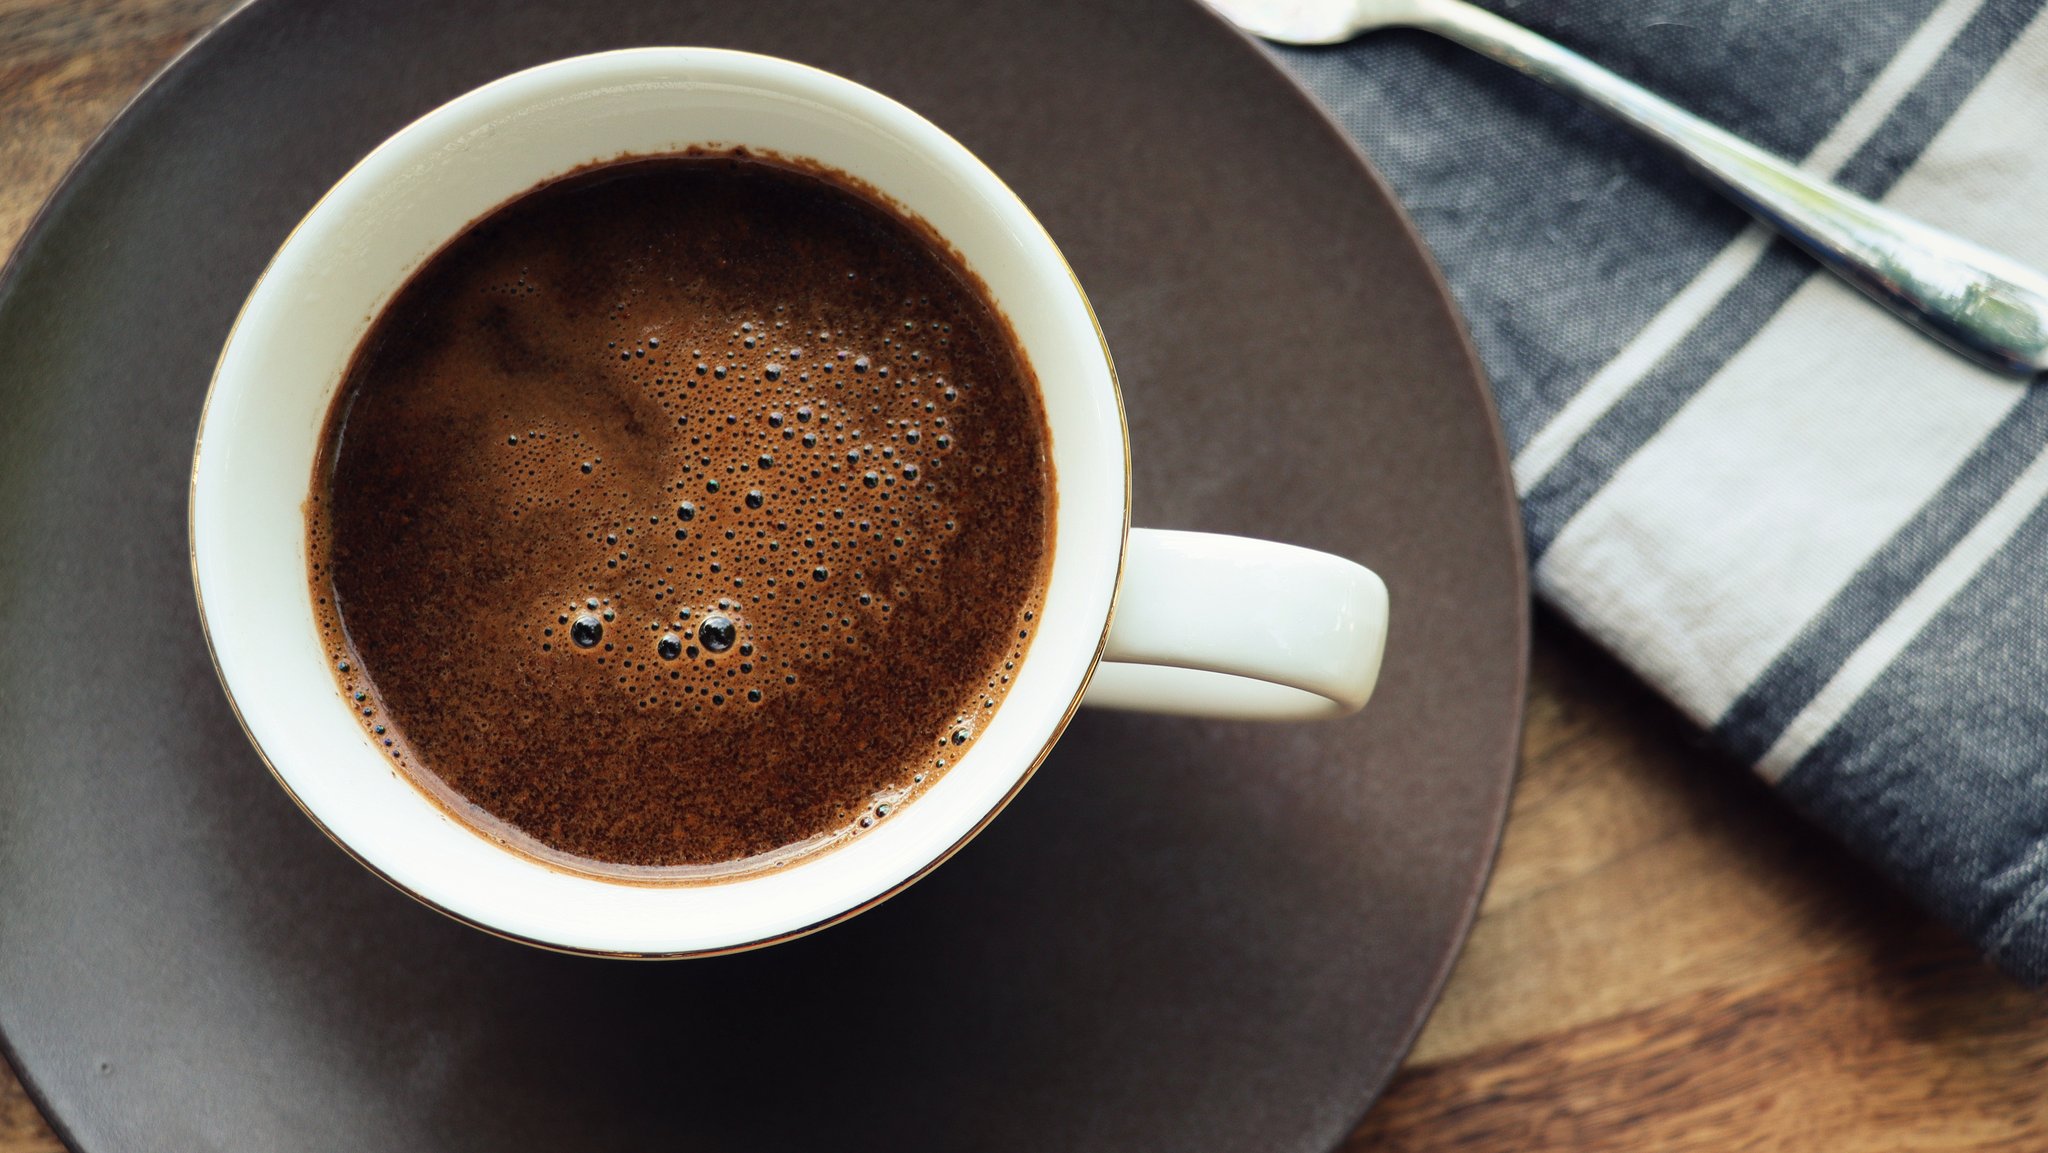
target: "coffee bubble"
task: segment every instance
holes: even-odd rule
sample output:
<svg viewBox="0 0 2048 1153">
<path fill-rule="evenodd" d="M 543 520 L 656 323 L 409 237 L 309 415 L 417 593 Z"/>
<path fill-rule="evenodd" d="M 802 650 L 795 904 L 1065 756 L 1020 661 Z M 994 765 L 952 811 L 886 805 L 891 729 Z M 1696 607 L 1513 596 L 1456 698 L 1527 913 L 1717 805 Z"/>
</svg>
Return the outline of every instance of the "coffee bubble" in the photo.
<svg viewBox="0 0 2048 1153">
<path fill-rule="evenodd" d="M 701 624 L 698 631 L 698 640 L 706 651 L 714 653 L 724 652 L 732 647 L 737 637 L 737 627 L 731 619 L 722 615 L 714 615 L 706 618 Z"/>
</svg>

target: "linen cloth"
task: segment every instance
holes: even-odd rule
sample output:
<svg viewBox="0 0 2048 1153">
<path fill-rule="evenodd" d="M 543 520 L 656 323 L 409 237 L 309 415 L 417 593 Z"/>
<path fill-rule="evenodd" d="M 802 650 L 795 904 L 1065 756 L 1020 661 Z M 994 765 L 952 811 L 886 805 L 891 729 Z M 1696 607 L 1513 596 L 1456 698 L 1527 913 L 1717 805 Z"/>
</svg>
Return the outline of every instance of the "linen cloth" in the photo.
<svg viewBox="0 0 2048 1153">
<path fill-rule="evenodd" d="M 2048 392 L 1974 367 L 1892 317 L 1732 207 L 1661 152 L 1581 106 L 1466 50 L 1416 32 L 1385 32 L 1329 49 L 1274 49 L 1374 159 L 1413 216 L 1465 311 L 1506 426 L 1538 595 L 1612 650 L 1796 805 L 2029 984 L 2048 980 Z M 2041 0 L 1486 0 L 1488 6 L 1841 186 L 2048 270 L 2048 23 Z"/>
</svg>

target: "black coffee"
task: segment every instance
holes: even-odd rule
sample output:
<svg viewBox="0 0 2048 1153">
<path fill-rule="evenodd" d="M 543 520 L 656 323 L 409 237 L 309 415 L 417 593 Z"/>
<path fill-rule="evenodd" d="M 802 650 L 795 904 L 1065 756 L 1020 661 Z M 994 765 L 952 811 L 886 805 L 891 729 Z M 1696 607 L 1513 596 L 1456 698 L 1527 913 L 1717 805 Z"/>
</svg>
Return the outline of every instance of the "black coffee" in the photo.
<svg viewBox="0 0 2048 1153">
<path fill-rule="evenodd" d="M 937 779 L 994 714 L 1034 631 L 1053 546 L 1053 488 L 1047 422 L 1029 364 L 979 282 L 931 231 L 837 174 L 744 153 L 697 153 L 597 166 L 543 186 L 487 215 L 428 261 L 373 323 L 329 416 L 308 510 L 313 583 L 337 677 L 379 748 L 449 809 L 504 843 L 569 866 L 670 868 L 681 874 L 763 866 L 856 835 Z"/>
</svg>

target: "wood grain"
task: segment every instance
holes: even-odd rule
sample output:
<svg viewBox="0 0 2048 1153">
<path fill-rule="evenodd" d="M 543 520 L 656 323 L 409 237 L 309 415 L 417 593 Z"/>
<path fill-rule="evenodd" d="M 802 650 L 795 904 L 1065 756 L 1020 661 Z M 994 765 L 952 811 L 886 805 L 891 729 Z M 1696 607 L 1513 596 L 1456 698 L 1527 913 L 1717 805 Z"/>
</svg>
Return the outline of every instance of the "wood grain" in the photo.
<svg viewBox="0 0 2048 1153">
<path fill-rule="evenodd" d="M 2048 999 L 2022 990 L 1983 966 L 1964 942 L 1922 915 L 1786 809 L 1744 770 L 1709 750 L 1687 724 L 1590 644 L 1548 619 L 1540 623 L 1523 768 L 1497 871 L 1468 947 L 1408 1065 L 1347 1145 L 1347 1153 L 1418 1150 L 1512 1152 L 2048 1150 Z M 0 248 L 10 249 L 66 167 L 142 82 L 236 0 L 0 0 Z M 0 1063 L 0 1153 L 50 1153 L 63 1148 L 5 1066 Z"/>
</svg>

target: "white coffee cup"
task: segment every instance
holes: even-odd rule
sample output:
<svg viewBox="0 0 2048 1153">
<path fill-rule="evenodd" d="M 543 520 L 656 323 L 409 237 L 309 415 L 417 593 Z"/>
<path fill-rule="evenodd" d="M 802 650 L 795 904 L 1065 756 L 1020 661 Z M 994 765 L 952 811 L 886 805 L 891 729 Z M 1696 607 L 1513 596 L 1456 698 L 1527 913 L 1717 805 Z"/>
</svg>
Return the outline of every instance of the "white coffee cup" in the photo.
<svg viewBox="0 0 2048 1153">
<path fill-rule="evenodd" d="M 281 785 L 329 836 L 374 872 L 431 906 L 494 933 L 552 948 L 606 955 L 679 956 L 734 950 L 792 938 L 854 914 L 902 889 L 970 839 L 1028 779 L 1080 704 L 1207 716 L 1282 719 L 1343 715 L 1364 705 L 1377 677 L 1386 630 L 1387 593 L 1376 575 L 1348 560 L 1288 545 L 1206 534 L 1129 529 L 1127 440 L 1114 368 L 1085 296 L 1051 239 L 1014 193 L 960 144 L 909 109 L 851 81 L 785 60 L 723 50 L 656 48 L 588 55 L 535 67 L 463 95 L 407 126 L 347 172 L 289 236 L 248 298 L 219 361 L 200 428 L 189 501 L 194 578 L 214 663 L 240 720 Z M 1011 323 L 1042 387 L 1057 485 L 1054 557 L 1039 626 L 1006 699 L 961 759 L 919 798 L 838 847 L 771 871 L 690 884 L 629 883 L 547 866 L 458 822 L 395 770 L 358 724 L 333 675 L 315 622 L 304 511 L 325 416 L 360 337 L 411 272 L 479 216 L 548 179 L 598 159 L 678 151 L 691 145 L 744 146 L 816 161 L 864 180 L 937 229 L 980 276 Z"/>
</svg>

